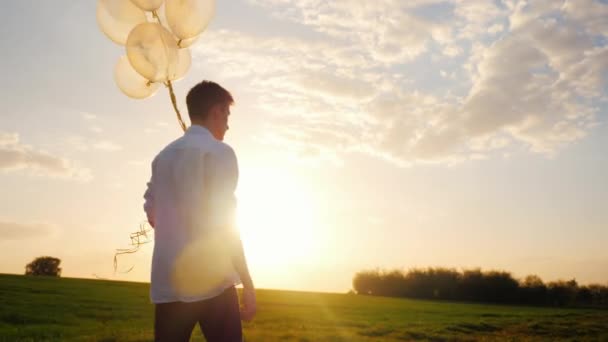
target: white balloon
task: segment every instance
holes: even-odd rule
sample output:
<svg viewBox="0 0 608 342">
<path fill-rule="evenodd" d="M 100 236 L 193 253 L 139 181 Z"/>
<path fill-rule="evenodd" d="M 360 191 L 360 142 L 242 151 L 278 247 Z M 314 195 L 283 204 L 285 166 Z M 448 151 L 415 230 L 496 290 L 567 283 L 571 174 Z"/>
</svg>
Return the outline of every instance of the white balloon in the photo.
<svg viewBox="0 0 608 342">
<path fill-rule="evenodd" d="M 176 74 L 178 59 L 178 49 L 176 40 L 170 32 L 159 24 L 155 23 L 143 23 L 135 27 L 129 35 L 126 47 L 128 57 L 131 64 L 136 71 L 148 80 L 155 82 L 163 82 L 168 80 Z"/>
<path fill-rule="evenodd" d="M 187 39 L 182 39 L 178 40 L 178 47 L 181 49 L 186 48 L 192 45 L 198 40 L 199 36 L 197 36 Z"/>
<path fill-rule="evenodd" d="M 164 27 L 168 30 L 172 29 L 169 27 L 165 9 L 167 5 L 163 5 L 155 11 L 161 24 Z M 182 39 L 176 38 L 178 45 L 179 49 L 188 47 L 194 44 L 198 39 L 199 35 L 186 39 Z M 157 17 L 156 19 L 151 13 L 149 16 L 149 21 L 153 22 L 157 22 Z"/>
<path fill-rule="evenodd" d="M 189 49 L 185 48 L 179 50 L 178 58 L 178 62 L 175 75 L 169 79 L 176 81 L 182 79 L 186 74 L 189 70 L 191 66 L 191 53 Z"/>
<path fill-rule="evenodd" d="M 143 99 L 151 96 L 155 94 L 159 87 L 159 83 L 152 83 L 143 77 L 133 69 L 127 56 L 121 56 L 115 67 L 114 74 L 115 80 L 117 85 L 122 92 L 128 96 L 135 99 Z"/>
<path fill-rule="evenodd" d="M 151 11 L 156 10 L 161 6 L 164 0 L 131 0 L 135 5 L 143 10 L 147 11 Z"/>
<path fill-rule="evenodd" d="M 165 5 L 166 16 L 168 24 L 171 30 L 178 38 L 183 40 L 195 37 L 205 30 L 215 13 L 215 0 L 166 0 Z"/>
<path fill-rule="evenodd" d="M 121 45 L 125 45 L 128 36 L 132 29 L 139 24 L 146 22 L 146 13 L 136 6 L 129 0 L 99 0 L 97 6 L 96 17 L 101 30 L 104 34 L 114 42 Z"/>
</svg>

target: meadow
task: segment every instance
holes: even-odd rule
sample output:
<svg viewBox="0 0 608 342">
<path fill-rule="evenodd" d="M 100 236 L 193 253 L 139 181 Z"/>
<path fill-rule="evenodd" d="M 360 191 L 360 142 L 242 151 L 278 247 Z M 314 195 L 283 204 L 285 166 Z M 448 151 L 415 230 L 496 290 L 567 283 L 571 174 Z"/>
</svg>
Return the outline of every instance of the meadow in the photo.
<svg viewBox="0 0 608 342">
<path fill-rule="evenodd" d="M 271 290 L 258 290 L 259 313 L 254 321 L 244 325 L 246 341 L 461 341 L 608 341 L 608 310 L 511 306 L 429 301 L 352 295 Z M 15 275 L 0 275 L 0 341 L 151 341 L 153 336 L 153 308 L 148 299 L 149 284 L 85 279 L 35 277 Z M 193 334 L 192 341 L 205 341 L 197 327 Z"/>
</svg>

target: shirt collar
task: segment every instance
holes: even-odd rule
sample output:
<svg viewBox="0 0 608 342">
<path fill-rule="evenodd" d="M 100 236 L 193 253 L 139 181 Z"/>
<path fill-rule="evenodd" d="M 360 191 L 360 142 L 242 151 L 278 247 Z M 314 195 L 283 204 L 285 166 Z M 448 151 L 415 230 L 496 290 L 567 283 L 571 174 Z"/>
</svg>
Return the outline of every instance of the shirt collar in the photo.
<svg viewBox="0 0 608 342">
<path fill-rule="evenodd" d="M 205 127 L 199 125 L 193 124 L 187 129 L 185 133 L 188 134 L 211 134 L 209 130 Z"/>
</svg>

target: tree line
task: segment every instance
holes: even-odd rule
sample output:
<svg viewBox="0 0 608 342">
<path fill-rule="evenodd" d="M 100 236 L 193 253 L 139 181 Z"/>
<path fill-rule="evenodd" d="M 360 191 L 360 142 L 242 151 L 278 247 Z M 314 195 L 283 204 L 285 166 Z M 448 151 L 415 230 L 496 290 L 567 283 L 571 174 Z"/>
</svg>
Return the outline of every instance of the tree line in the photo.
<svg viewBox="0 0 608 342">
<path fill-rule="evenodd" d="M 414 298 L 512 304 L 566 306 L 608 307 L 608 286 L 596 284 L 581 286 L 574 279 L 567 281 L 562 280 L 545 283 L 537 275 L 530 275 L 522 279 L 516 279 L 507 271 L 483 271 L 479 269 L 471 269 L 460 271 L 454 269 L 440 268 L 412 269 L 406 272 L 399 270 L 367 270 L 356 273 L 353 279 L 353 289 L 358 294 L 366 295 Z"/>
</svg>

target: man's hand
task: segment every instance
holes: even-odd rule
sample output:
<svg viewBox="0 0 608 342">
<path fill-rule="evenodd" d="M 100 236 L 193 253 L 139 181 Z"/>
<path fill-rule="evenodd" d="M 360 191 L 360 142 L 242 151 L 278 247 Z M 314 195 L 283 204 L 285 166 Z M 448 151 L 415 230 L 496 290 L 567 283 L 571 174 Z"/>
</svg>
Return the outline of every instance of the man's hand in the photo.
<svg viewBox="0 0 608 342">
<path fill-rule="evenodd" d="M 256 313 L 257 309 L 255 291 L 253 287 L 244 288 L 242 294 L 242 304 L 240 314 L 242 320 L 247 322 L 252 320 Z"/>
</svg>

